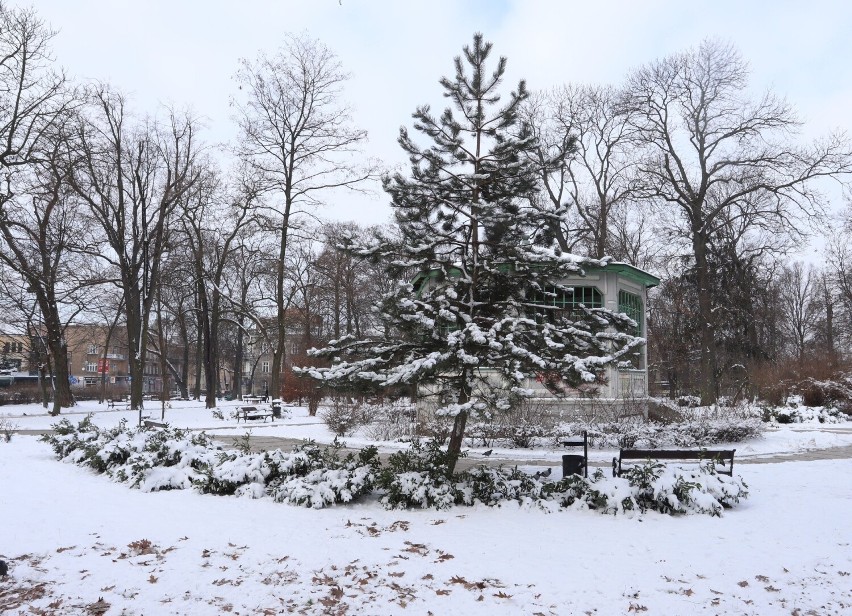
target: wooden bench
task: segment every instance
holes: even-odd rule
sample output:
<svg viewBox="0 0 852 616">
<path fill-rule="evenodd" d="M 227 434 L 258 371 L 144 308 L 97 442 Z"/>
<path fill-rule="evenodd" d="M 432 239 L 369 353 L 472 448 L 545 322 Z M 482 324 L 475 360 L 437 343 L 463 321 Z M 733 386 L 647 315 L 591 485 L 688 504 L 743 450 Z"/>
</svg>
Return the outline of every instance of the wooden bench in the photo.
<svg viewBox="0 0 852 616">
<path fill-rule="evenodd" d="M 274 419 L 273 413 L 272 409 L 262 409 L 252 406 L 246 406 L 242 407 L 239 407 L 235 414 L 238 424 L 240 419 L 244 421 L 261 419 L 265 422 L 267 418 Z"/>
<path fill-rule="evenodd" d="M 624 470 L 622 466 L 623 461 L 635 461 L 656 459 L 669 461 L 676 460 L 695 462 L 706 460 L 713 460 L 716 465 L 716 469 L 718 473 L 732 476 L 734 455 L 736 450 L 710 450 L 706 449 L 694 450 L 665 450 L 643 449 L 621 449 L 618 458 L 613 458 L 613 477 L 621 476 Z M 719 468 L 720 465 L 728 465 L 723 468 Z"/>
</svg>

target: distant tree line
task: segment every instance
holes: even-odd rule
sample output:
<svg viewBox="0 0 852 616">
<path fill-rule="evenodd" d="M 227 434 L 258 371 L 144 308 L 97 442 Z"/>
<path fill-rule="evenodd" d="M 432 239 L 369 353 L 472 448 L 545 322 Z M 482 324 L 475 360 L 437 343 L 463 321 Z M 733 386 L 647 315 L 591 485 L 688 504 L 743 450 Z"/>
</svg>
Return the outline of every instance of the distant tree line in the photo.
<svg viewBox="0 0 852 616">
<path fill-rule="evenodd" d="M 64 329 L 71 321 L 110 324 L 128 341 L 132 408 L 142 408 L 143 367 L 154 357 L 171 386 L 215 405 L 223 369 L 233 372 L 232 391 L 239 396 L 249 337 L 263 342 L 272 354 L 270 392 L 282 392 L 286 356 L 288 332 L 301 329 L 305 348 L 349 335 L 379 339 L 400 335 L 372 308 L 418 271 L 415 261 L 390 269 L 350 248 L 377 233 L 356 223 L 324 222 L 317 216 L 320 204 L 365 190 L 383 174 L 379 163 L 363 155 L 365 135 L 340 97 L 347 75 L 331 50 L 307 36 L 288 36 L 278 51 L 240 62 L 233 102 L 240 134 L 224 159 L 214 157 L 197 117 L 178 107 L 142 115 L 109 83 L 81 84 L 68 79 L 51 54 L 52 29 L 32 10 L 0 5 L 0 298 L 5 325 L 38 340 L 46 351 L 40 371 L 50 378 L 54 413 L 73 405 Z M 649 359 L 671 394 L 696 393 L 707 403 L 727 394 L 754 395 L 768 378 L 819 366 L 833 371 L 848 362 L 852 333 L 852 216 L 831 219 L 826 183 L 846 180 L 852 167 L 851 143 L 840 133 L 804 144 L 795 138 L 800 123 L 789 103 L 772 93 L 750 94 L 746 62 L 729 45 L 707 40 L 694 49 L 639 67 L 619 86 L 569 85 L 524 97 L 516 112 L 524 131 L 523 167 L 535 169 L 537 188 L 520 190 L 535 241 L 597 258 L 608 256 L 659 274 L 663 279 L 649 307 Z M 825 257 L 818 267 L 788 261 L 788 255 L 810 231 L 825 237 Z M 499 188 L 478 177 L 475 196 L 488 201 Z M 400 227 L 388 224 L 384 237 L 400 233 Z M 304 355 L 296 363 L 317 361 Z"/>
</svg>

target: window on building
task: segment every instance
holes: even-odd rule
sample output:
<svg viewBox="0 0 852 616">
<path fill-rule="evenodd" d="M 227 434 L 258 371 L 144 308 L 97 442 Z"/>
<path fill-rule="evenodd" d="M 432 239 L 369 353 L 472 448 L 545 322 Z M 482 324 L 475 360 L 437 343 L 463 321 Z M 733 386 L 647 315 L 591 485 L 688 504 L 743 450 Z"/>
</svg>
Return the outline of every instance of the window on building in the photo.
<svg viewBox="0 0 852 616">
<path fill-rule="evenodd" d="M 578 308 L 581 304 L 587 308 L 603 308 L 603 296 L 597 288 L 592 286 L 575 286 L 562 289 L 554 287 L 546 287 L 541 291 L 533 293 L 531 299 L 532 303 L 543 308 L 535 310 L 536 320 L 542 321 L 551 320 L 558 316 L 569 316 L 574 313 L 578 312 Z"/>
<path fill-rule="evenodd" d="M 642 335 L 643 308 L 642 303 L 642 299 L 637 295 L 620 289 L 618 296 L 618 311 L 627 315 L 637 323 L 637 326 L 632 333 L 638 336 Z"/>
<path fill-rule="evenodd" d="M 264 373 L 269 373 L 270 371 L 270 365 L 269 361 L 263 361 L 262 364 L 261 371 Z"/>
<path fill-rule="evenodd" d="M 291 348 L 291 354 L 293 355 L 297 355 L 298 353 L 298 347 L 297 343 L 293 342 Z"/>
<path fill-rule="evenodd" d="M 98 346 L 95 344 L 89 344 L 87 350 L 87 354 L 92 355 L 97 355 L 98 353 Z"/>
<path fill-rule="evenodd" d="M 87 361 L 85 362 L 84 371 L 87 372 L 97 372 L 97 362 L 95 361 Z"/>
<path fill-rule="evenodd" d="M 637 325 L 630 333 L 637 336 L 642 336 L 643 310 L 643 303 L 641 297 L 635 294 L 620 289 L 618 296 L 618 311 L 625 314 L 635 321 Z M 643 368 L 643 350 L 636 350 L 630 362 L 634 368 L 639 369 Z"/>
</svg>

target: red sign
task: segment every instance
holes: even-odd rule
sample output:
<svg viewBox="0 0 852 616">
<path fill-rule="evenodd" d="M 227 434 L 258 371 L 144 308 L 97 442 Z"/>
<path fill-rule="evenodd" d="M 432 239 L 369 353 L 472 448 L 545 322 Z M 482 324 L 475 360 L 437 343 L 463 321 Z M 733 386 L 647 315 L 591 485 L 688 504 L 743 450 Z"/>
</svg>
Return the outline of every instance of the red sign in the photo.
<svg viewBox="0 0 852 616">
<path fill-rule="evenodd" d="M 98 358 L 97 372 L 103 374 L 109 372 L 108 360 L 104 358 Z"/>
</svg>

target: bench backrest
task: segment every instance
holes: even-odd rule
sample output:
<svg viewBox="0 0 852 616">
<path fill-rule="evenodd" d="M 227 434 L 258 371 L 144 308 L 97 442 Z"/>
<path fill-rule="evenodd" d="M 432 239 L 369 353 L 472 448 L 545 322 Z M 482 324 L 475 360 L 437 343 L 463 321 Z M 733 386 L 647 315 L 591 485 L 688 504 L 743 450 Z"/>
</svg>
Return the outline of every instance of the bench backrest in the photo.
<svg viewBox="0 0 852 616">
<path fill-rule="evenodd" d="M 622 462 L 626 460 L 643 460 L 647 459 L 666 460 L 712 460 L 717 472 L 733 476 L 733 462 L 735 450 L 664 450 L 642 449 L 621 449 L 619 458 L 613 460 L 613 476 L 620 476 L 622 472 Z M 729 465 L 723 470 L 717 467 L 721 464 Z"/>
<path fill-rule="evenodd" d="M 240 410 L 245 413 L 250 413 L 257 412 L 257 408 L 253 406 L 248 406 L 244 407 L 240 407 Z"/>
<path fill-rule="evenodd" d="M 642 449 L 622 449 L 619 457 L 623 460 L 651 459 L 670 460 L 696 460 L 713 459 L 729 461 L 733 459 L 736 450 L 664 450 Z"/>
</svg>

